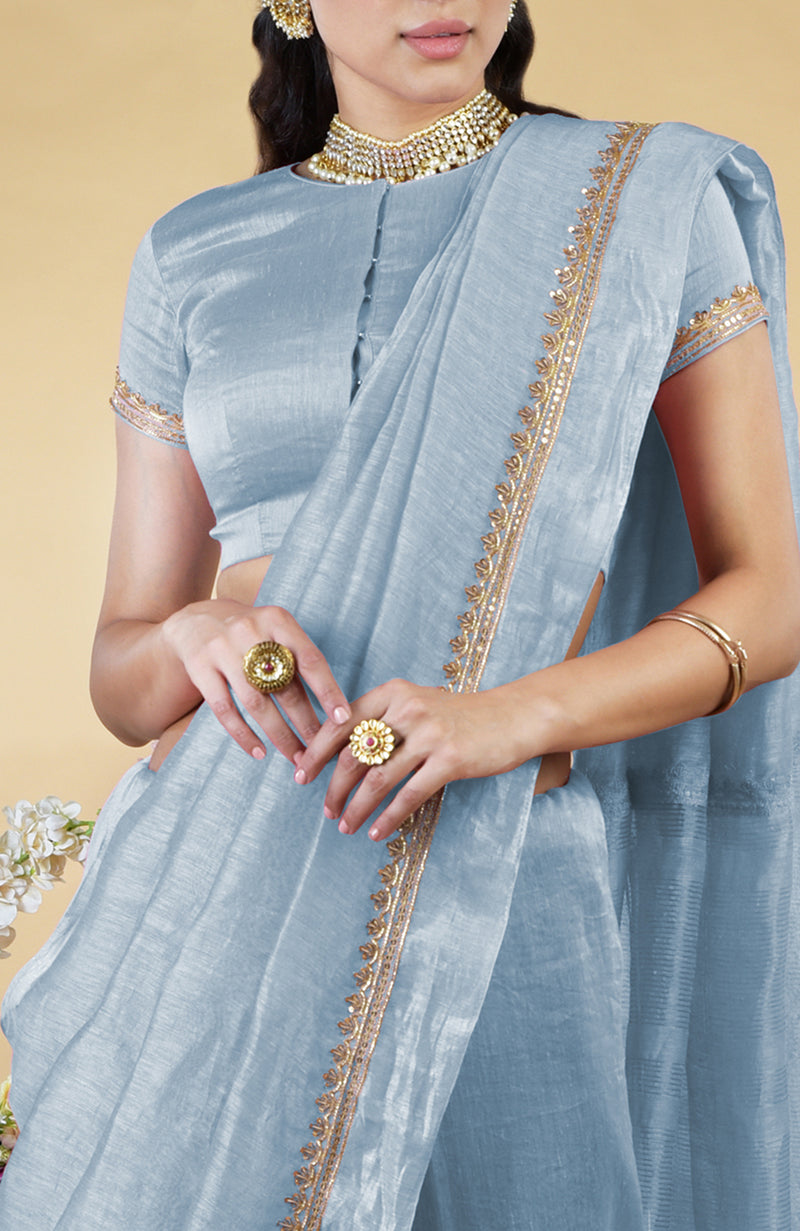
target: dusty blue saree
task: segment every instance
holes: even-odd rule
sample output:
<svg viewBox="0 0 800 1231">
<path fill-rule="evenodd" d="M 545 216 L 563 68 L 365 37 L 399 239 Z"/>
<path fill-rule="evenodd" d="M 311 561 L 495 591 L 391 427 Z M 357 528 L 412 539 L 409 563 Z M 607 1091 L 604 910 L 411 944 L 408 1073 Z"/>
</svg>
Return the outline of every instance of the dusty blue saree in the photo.
<svg viewBox="0 0 800 1231">
<path fill-rule="evenodd" d="M 300 789 L 278 756 L 256 765 L 241 753 L 203 708 L 158 775 L 141 765 L 122 781 L 103 814 L 82 886 L 52 940 L 13 982 L 2 1023 L 14 1046 L 13 1101 L 23 1132 L 0 1189 L 0 1222 L 19 1231 L 120 1231 L 130 1220 L 171 1231 L 283 1227 L 288 1231 L 420 1231 L 492 1225 L 492 1199 L 506 1162 L 490 1141 L 469 1161 L 488 1203 L 481 1214 L 441 1163 L 445 1129 L 463 1099 L 462 1063 L 491 1003 L 499 1053 L 526 1052 L 524 1029 L 545 1042 L 541 1066 L 507 1065 L 507 1082 L 536 1104 L 539 1071 L 549 1107 L 587 1109 L 568 1158 L 532 1114 L 517 1130 L 528 1165 L 510 1177 L 502 1226 L 608 1231 L 797 1231 L 800 1200 L 791 1198 L 790 1087 L 796 1076 L 797 969 L 789 966 L 793 848 L 797 821 L 795 680 L 759 688 L 729 713 L 626 745 L 583 753 L 567 787 L 533 799 L 537 761 L 499 778 L 453 783 L 383 850 L 363 839 L 344 840 L 322 816 L 323 783 Z M 258 600 L 287 606 L 322 648 L 350 697 L 394 675 L 462 690 L 490 687 L 563 658 L 598 570 L 608 576 L 590 645 L 622 637 L 696 588 L 694 565 L 673 473 L 649 410 L 674 344 L 695 207 L 715 176 L 726 189 L 765 305 L 785 415 L 787 451 L 797 483 L 797 433 L 786 358 L 782 249 L 770 180 L 756 155 L 733 142 L 679 126 L 598 125 L 553 117 L 520 120 L 474 171 L 453 225 L 419 276 L 395 327 L 365 375 L 311 488 L 289 524 Z M 492 979 L 510 918 L 541 960 L 539 992 L 522 1004 L 511 975 Z M 555 1045 L 578 1020 L 593 1046 L 591 1072 Z M 504 1097 L 502 1084 L 483 1095 L 487 1117 Z"/>
</svg>

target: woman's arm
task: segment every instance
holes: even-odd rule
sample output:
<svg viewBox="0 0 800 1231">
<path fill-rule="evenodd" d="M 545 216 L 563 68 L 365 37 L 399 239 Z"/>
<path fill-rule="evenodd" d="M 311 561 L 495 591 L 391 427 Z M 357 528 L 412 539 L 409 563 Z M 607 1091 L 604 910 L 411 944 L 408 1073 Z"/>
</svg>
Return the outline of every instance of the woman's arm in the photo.
<svg viewBox="0 0 800 1231">
<path fill-rule="evenodd" d="M 334 725 L 349 718 L 349 708 L 322 655 L 289 614 L 276 607 L 253 608 L 234 601 L 210 598 L 218 562 L 218 546 L 208 537 L 215 520 L 188 452 L 159 443 L 120 420 L 117 424 L 118 471 L 107 580 L 92 657 L 91 689 L 94 706 L 105 725 L 123 741 L 136 746 L 159 737 L 169 726 L 207 700 L 225 728 L 243 749 L 255 757 L 264 756 L 264 746 L 240 715 L 229 694 L 232 687 L 254 721 L 290 760 L 304 747 L 270 698 L 250 687 L 243 674 L 241 660 L 247 649 L 258 641 L 274 639 L 290 646 L 296 655 L 299 674 L 311 687 Z M 281 705 L 305 740 L 319 730 L 319 723 L 299 678 L 281 693 Z"/>
<path fill-rule="evenodd" d="M 370 836 L 382 839 L 447 781 L 504 772 L 534 756 L 632 738 L 712 712 L 725 695 L 730 673 L 724 655 L 710 640 L 682 623 L 664 622 L 646 627 L 626 641 L 535 673 L 501 687 L 469 695 L 453 695 L 395 680 L 372 691 L 354 705 L 354 718 L 383 717 L 404 741 L 387 763 L 366 772 L 344 747 L 326 798 L 327 811 L 352 833 L 378 808 L 388 792 L 410 773 L 410 777 L 370 830 Z M 698 562 L 701 588 L 681 605 L 716 622 L 744 644 L 749 657 L 749 687 L 791 673 L 800 658 L 800 561 L 777 394 L 766 326 L 758 325 L 687 367 L 662 385 L 655 407 L 675 465 Z M 343 736 L 325 724 L 298 764 L 298 781 L 310 780 L 343 745 Z"/>
<path fill-rule="evenodd" d="M 93 651 L 90 681 L 93 703 L 103 723 L 124 742 L 137 745 L 159 736 L 167 726 L 197 706 L 201 698 L 177 656 L 170 653 L 163 639 L 163 622 L 179 608 L 211 597 L 218 559 L 218 547 L 209 537 L 213 516 L 188 451 L 164 445 L 116 419 L 117 487 L 109 551 L 106 585 Z"/>
</svg>

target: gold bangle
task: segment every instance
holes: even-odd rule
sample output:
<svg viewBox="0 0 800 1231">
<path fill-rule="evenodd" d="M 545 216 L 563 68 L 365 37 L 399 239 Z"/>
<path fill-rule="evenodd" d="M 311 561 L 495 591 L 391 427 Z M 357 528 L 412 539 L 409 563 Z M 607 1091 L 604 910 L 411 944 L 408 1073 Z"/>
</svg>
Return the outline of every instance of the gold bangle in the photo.
<svg viewBox="0 0 800 1231">
<path fill-rule="evenodd" d="M 685 610 L 680 609 L 660 614 L 650 621 L 649 624 L 667 620 L 682 622 L 698 630 L 722 650 L 726 657 L 730 671 L 730 682 L 721 702 L 708 716 L 712 716 L 730 709 L 739 698 L 744 690 L 747 678 L 747 654 L 741 642 L 735 640 L 718 625 L 707 618 Z"/>
</svg>

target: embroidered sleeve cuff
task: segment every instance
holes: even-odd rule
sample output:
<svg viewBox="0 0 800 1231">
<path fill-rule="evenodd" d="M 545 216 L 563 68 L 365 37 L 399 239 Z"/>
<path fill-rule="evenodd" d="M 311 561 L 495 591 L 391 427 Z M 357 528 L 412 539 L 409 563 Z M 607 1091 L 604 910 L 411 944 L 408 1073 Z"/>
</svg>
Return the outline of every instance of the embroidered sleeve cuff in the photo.
<svg viewBox="0 0 800 1231">
<path fill-rule="evenodd" d="M 721 344 L 755 324 L 769 317 L 757 286 L 751 283 L 746 286 L 736 286 L 729 298 L 716 298 L 710 308 L 696 313 L 687 324 L 678 329 L 672 351 L 663 378 L 669 377 Z"/>
<path fill-rule="evenodd" d="M 116 413 L 136 428 L 150 436 L 178 447 L 187 448 L 182 415 L 165 411 L 157 404 L 148 404 L 140 394 L 133 392 L 121 377 L 117 368 L 114 391 L 110 400 L 110 404 Z"/>
</svg>

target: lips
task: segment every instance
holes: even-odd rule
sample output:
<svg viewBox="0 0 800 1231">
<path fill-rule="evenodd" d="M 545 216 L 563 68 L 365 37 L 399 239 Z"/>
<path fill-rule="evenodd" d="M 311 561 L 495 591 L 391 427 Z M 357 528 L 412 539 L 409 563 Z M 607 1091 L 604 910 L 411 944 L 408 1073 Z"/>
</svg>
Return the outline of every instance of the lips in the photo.
<svg viewBox="0 0 800 1231">
<path fill-rule="evenodd" d="M 441 60 L 453 58 L 461 53 L 466 46 L 471 29 L 464 21 L 453 19 L 432 21 L 409 31 L 404 32 L 402 36 L 407 45 L 424 58 L 431 60 Z"/>
<path fill-rule="evenodd" d="M 444 37 L 450 35 L 462 35 L 471 32 L 468 24 L 461 20 L 453 19 L 449 20 L 437 20 L 431 21 L 409 31 L 404 32 L 403 37 L 409 39 L 436 37 Z"/>
</svg>

